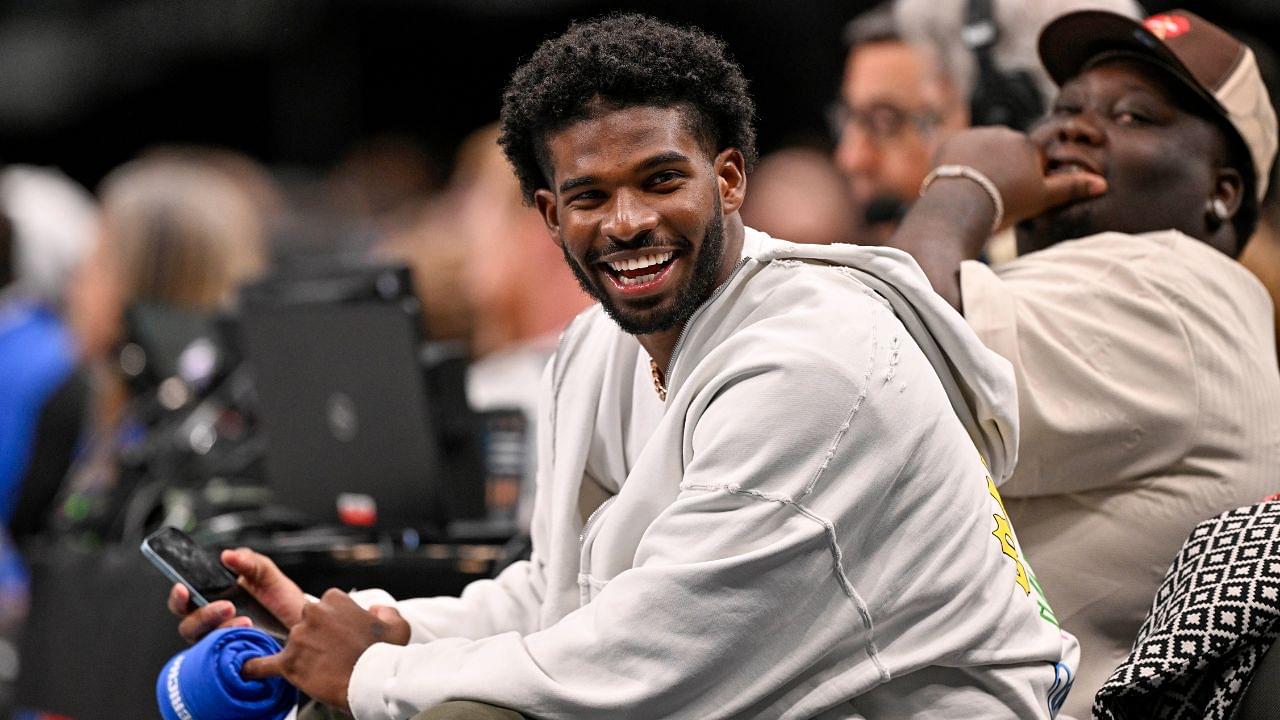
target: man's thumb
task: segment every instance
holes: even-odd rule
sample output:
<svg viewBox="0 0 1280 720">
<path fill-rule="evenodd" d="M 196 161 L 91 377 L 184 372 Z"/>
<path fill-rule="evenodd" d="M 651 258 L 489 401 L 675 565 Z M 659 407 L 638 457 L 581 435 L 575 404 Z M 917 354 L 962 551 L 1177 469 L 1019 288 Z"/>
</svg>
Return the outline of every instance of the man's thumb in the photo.
<svg viewBox="0 0 1280 720">
<path fill-rule="evenodd" d="M 386 635 L 380 641 L 403 645 L 408 645 L 411 635 L 411 630 L 408 624 L 396 609 L 388 606 L 374 605 L 369 607 L 369 612 L 376 618 L 388 626 Z"/>
<path fill-rule="evenodd" d="M 1051 175 L 1045 178 L 1046 196 L 1046 205 L 1051 208 L 1071 202 L 1085 199 L 1103 194 L 1107 191 L 1107 182 L 1101 175 L 1085 172 Z"/>
<path fill-rule="evenodd" d="M 246 679 L 262 679 L 273 677 L 284 676 L 284 664 L 282 654 L 250 658 L 244 662 L 241 669 L 242 676 Z"/>
</svg>

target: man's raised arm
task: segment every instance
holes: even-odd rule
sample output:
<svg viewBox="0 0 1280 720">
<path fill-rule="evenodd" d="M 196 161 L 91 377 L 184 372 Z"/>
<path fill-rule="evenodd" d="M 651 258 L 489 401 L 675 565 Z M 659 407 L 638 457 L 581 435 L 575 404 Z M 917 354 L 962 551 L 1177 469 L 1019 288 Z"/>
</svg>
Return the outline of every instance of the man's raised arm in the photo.
<svg viewBox="0 0 1280 720">
<path fill-rule="evenodd" d="M 924 192 L 886 244 L 910 253 L 918 262 L 936 291 L 957 309 L 962 309 L 959 276 L 961 262 L 977 258 L 990 235 L 1056 206 L 1106 192 L 1105 179 L 1090 173 L 1045 175 L 1042 155 L 1026 135 L 1000 126 L 970 129 L 953 137 L 940 148 L 935 164 L 937 172 L 926 180 Z"/>
</svg>

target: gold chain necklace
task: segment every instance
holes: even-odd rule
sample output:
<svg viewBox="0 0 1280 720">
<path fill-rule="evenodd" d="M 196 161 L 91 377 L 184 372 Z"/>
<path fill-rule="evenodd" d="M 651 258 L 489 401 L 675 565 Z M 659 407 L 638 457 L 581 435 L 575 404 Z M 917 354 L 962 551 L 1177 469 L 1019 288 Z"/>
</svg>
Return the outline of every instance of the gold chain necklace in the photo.
<svg viewBox="0 0 1280 720">
<path fill-rule="evenodd" d="M 655 360 L 651 357 L 650 360 L 651 373 L 654 387 L 660 401 L 665 402 L 667 398 L 667 392 L 662 373 Z"/>
</svg>

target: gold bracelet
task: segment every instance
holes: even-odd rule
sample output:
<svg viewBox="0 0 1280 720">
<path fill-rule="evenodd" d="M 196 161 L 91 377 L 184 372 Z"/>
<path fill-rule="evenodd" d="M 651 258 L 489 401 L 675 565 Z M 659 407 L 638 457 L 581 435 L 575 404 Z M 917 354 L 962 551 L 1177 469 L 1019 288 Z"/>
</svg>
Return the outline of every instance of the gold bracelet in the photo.
<svg viewBox="0 0 1280 720">
<path fill-rule="evenodd" d="M 921 183 L 920 196 L 924 195 L 935 180 L 942 178 L 965 178 L 978 184 L 988 195 L 994 207 L 995 212 L 991 228 L 992 235 L 999 229 L 1004 217 L 1004 207 L 1001 195 L 996 185 L 984 174 L 971 166 L 963 165 L 941 165 L 929 172 Z"/>
</svg>

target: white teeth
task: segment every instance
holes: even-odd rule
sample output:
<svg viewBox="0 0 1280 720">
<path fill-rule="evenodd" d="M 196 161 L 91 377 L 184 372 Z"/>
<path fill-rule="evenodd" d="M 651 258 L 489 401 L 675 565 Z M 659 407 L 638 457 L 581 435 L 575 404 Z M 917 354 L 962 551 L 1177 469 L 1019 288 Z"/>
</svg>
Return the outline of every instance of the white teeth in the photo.
<svg viewBox="0 0 1280 720">
<path fill-rule="evenodd" d="M 657 272 L 634 278 L 629 278 L 620 276 L 618 280 L 622 286 L 626 287 L 638 285 L 650 282 L 658 277 L 659 273 L 655 273 Z"/>
<path fill-rule="evenodd" d="M 668 251 L 666 252 L 619 261 L 611 262 L 607 264 L 616 272 L 620 272 L 626 270 L 636 270 L 645 268 L 650 266 L 663 264 L 672 258 L 674 252 Z"/>
</svg>

